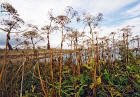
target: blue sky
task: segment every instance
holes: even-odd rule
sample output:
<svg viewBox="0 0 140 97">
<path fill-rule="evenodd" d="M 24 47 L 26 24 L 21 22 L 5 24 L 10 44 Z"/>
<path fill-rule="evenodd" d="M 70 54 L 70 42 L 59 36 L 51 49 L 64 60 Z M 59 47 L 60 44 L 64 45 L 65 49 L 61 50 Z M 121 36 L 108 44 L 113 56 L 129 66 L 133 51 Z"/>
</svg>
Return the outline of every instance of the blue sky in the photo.
<svg viewBox="0 0 140 97">
<path fill-rule="evenodd" d="M 105 17 L 110 18 L 110 20 L 105 20 L 103 24 L 105 24 L 102 26 L 118 26 L 124 22 L 132 19 L 140 17 L 140 11 L 140 7 L 139 8 L 139 9 L 134 10 L 131 14 L 126 13 L 130 10 L 131 10 L 136 7 L 136 6 L 140 6 L 140 5 L 140 1 L 136 1 L 131 3 L 127 5 L 126 5 L 121 8 L 120 8 L 117 10 L 113 12 L 106 14 L 105 13 Z M 139 13 L 137 14 L 132 14 L 135 13 L 138 11 L 139 11 Z"/>
<path fill-rule="evenodd" d="M 48 24 L 48 19 L 47 14 L 50 9 L 54 9 L 53 10 L 56 15 L 63 14 L 64 10 L 66 7 L 67 6 L 71 6 L 75 9 L 81 12 L 85 11 L 91 13 L 91 14 L 95 14 L 99 12 L 103 13 L 104 16 L 102 17 L 104 18 L 100 25 L 101 30 L 102 28 L 102 34 L 100 35 L 106 35 L 113 31 L 117 31 L 118 28 L 121 28 L 126 26 L 129 25 L 135 26 L 135 28 L 133 31 L 135 35 L 140 35 L 140 0 L 1 0 L 1 2 L 4 1 L 6 1 L 13 5 L 17 10 L 20 15 L 20 16 L 26 23 L 30 23 L 40 26 L 38 27 L 42 27 L 44 25 Z M 60 43 L 60 34 L 54 33 L 53 33 L 51 37 L 51 41 L 53 45 L 56 45 Z M 6 36 L 5 35 L 4 33 L 0 32 L 0 41 L 3 41 L 2 37 Z M 3 42 L 0 42 L 0 44 L 1 46 Z"/>
</svg>

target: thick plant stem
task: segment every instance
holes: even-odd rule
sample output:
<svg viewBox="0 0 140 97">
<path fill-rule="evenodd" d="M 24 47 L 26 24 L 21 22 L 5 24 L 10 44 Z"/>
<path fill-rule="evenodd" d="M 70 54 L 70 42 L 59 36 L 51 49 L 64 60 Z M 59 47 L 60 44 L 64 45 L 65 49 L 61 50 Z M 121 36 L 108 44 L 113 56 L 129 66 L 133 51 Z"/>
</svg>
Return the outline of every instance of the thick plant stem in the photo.
<svg viewBox="0 0 140 97">
<path fill-rule="evenodd" d="M 89 55 L 89 59 L 90 61 L 91 57 L 92 53 L 91 55 L 92 51 L 90 50 L 90 46 L 88 49 Z"/>
<path fill-rule="evenodd" d="M 105 56 L 104 58 L 104 53 L 105 49 L 104 51 L 104 46 L 103 44 L 102 53 L 103 65 L 107 64 L 106 63 Z"/>
<path fill-rule="evenodd" d="M 97 45 L 97 54 L 98 52 L 97 56 L 98 56 L 97 61 L 98 67 L 97 66 L 98 69 L 98 73 L 100 77 L 101 72 L 100 74 L 101 69 L 100 58 L 100 48 L 98 44 Z"/>
<path fill-rule="evenodd" d="M 115 64 L 116 57 L 116 53 L 115 42 L 114 35 L 113 38 L 113 63 Z"/>
<path fill-rule="evenodd" d="M 46 59 L 47 57 L 45 53 L 45 63 L 44 61 L 45 65 L 46 70 L 47 68 L 47 60 Z"/>
<path fill-rule="evenodd" d="M 40 81 L 40 82 L 42 89 L 42 90 L 45 95 L 45 97 L 48 97 L 48 95 L 44 87 L 44 85 L 43 81 L 41 77 L 39 65 L 38 59 L 37 61 L 37 70 Z"/>
<path fill-rule="evenodd" d="M 94 72 L 93 72 L 94 74 L 93 74 L 93 83 L 94 83 L 94 87 L 93 87 L 93 97 L 96 97 L 96 68 L 97 68 L 97 60 L 96 60 L 97 58 L 96 58 L 96 55 L 95 52 L 94 52 L 94 61 L 95 61 L 95 64 L 94 64 Z M 95 49 L 95 48 L 94 48 Z M 95 51 L 95 50 L 94 51 Z"/>
<path fill-rule="evenodd" d="M 94 71 L 94 82 L 93 93 L 93 97 L 96 97 L 96 64 L 95 62 Z"/>
<path fill-rule="evenodd" d="M 47 49 L 50 49 L 50 46 L 49 35 L 50 34 L 48 30 L 47 37 L 48 40 Z"/>
<path fill-rule="evenodd" d="M 129 50 L 128 52 L 129 48 L 128 37 L 128 31 L 127 34 L 126 42 L 127 50 L 127 56 L 126 61 L 128 66 L 129 58 Z"/>
<path fill-rule="evenodd" d="M 72 67 L 71 66 L 73 78 L 73 83 L 74 93 L 76 93 L 75 86 L 76 86 L 75 77 L 75 65 L 72 60 L 72 53 L 70 53 L 70 60 L 71 64 L 70 64 Z M 75 97 L 77 95 L 73 96 Z"/>
<path fill-rule="evenodd" d="M 45 97 L 48 97 L 48 93 L 46 91 L 44 87 L 44 85 L 43 81 L 41 77 L 39 65 L 39 60 L 37 52 L 35 49 L 35 46 L 32 39 L 33 48 L 34 54 L 35 56 L 36 54 L 37 64 L 37 70 L 40 81 L 41 86 L 42 90 L 45 95 Z"/>
<path fill-rule="evenodd" d="M 0 96 L 2 96 L 2 77 L 5 70 L 6 63 L 7 57 L 8 44 L 8 38 L 10 34 L 10 32 L 8 32 L 6 42 L 5 50 L 3 63 L 1 72 L 0 73 Z"/>
<path fill-rule="evenodd" d="M 91 55 L 93 59 L 93 52 L 95 56 L 95 50 L 94 45 L 94 41 L 93 32 L 92 34 L 92 40 L 91 51 Z"/>
<path fill-rule="evenodd" d="M 62 53 L 63 43 L 63 23 L 62 26 L 62 35 L 61 48 L 60 60 L 59 73 L 59 97 L 61 97 L 61 90 L 62 78 L 62 64 L 63 60 L 62 62 L 63 58 L 62 54 L 63 55 Z"/>
<path fill-rule="evenodd" d="M 53 73 L 53 69 L 52 64 L 53 54 L 51 52 L 50 59 L 50 66 L 51 78 L 51 82 L 53 86 L 52 89 L 53 93 L 52 91 L 52 97 L 54 94 L 54 80 Z"/>
<path fill-rule="evenodd" d="M 22 65 L 23 67 L 22 66 L 23 70 L 22 68 L 22 73 L 21 86 L 20 93 L 20 97 L 22 97 L 22 91 L 23 93 L 22 89 L 23 91 L 23 86 L 24 74 L 24 67 L 26 60 L 26 58 L 25 58 Z"/>
<path fill-rule="evenodd" d="M 76 53 L 77 61 L 77 73 L 78 79 L 80 76 L 80 66 L 79 59 L 79 55 L 80 54 Z"/>
<path fill-rule="evenodd" d="M 108 64 L 111 65 L 112 68 L 111 61 L 110 49 L 109 44 L 107 39 L 106 43 L 107 41 L 107 49 L 108 53 L 107 51 L 108 55 Z"/>
<path fill-rule="evenodd" d="M 62 54 L 61 52 L 60 61 L 60 65 L 59 70 L 60 68 L 59 75 L 59 97 L 61 97 L 61 87 L 62 81 L 61 83 L 62 79 Z"/>
</svg>

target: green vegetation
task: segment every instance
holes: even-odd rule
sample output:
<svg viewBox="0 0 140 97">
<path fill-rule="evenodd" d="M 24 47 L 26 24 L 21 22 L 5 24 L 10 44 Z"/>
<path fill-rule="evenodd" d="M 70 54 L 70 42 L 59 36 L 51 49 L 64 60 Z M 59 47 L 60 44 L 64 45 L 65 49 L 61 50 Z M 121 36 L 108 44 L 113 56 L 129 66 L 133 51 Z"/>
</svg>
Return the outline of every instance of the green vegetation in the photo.
<svg viewBox="0 0 140 97">
<path fill-rule="evenodd" d="M 1 26 L 0 30 L 4 31 L 7 34 L 5 47 L 4 50 L 0 50 L 0 97 L 140 97 L 140 50 L 139 43 L 140 39 L 139 36 L 132 38 L 131 26 L 127 26 L 124 28 L 120 29 L 118 33 L 120 34 L 121 38 L 116 37 L 117 33 L 113 32 L 109 36 L 103 37 L 99 37 L 97 33 L 94 30 L 102 19 L 103 15 L 100 13 L 96 16 L 94 16 L 84 13 L 80 18 L 77 11 L 70 7 L 67 8 L 65 15 L 53 16 L 52 12 L 49 13 L 50 25 L 45 26 L 41 29 L 31 24 L 26 25 L 27 29 L 23 31 L 21 29 L 24 23 L 19 17 L 16 10 L 9 3 L 4 3 L 0 5 L 2 8 L 0 12 L 10 16 L 13 18 L 10 20 L 4 20 L 0 22 L 2 26 Z M 49 41 L 50 33 L 55 30 L 61 32 L 61 48 L 57 48 L 53 49 Z M 83 31 L 81 32 L 67 24 L 73 21 L 77 23 L 83 23 L 85 26 Z M 47 36 L 47 44 L 46 48 L 37 47 L 41 41 L 45 40 L 46 34 Z M 64 43 L 67 41 L 71 49 L 67 50 L 64 50 Z M 11 38 L 15 39 L 16 43 L 13 48 L 9 41 Z M 86 26 L 90 31 L 84 31 Z M 11 37 L 10 34 L 15 34 L 16 37 Z M 43 33 L 44 35 L 40 34 L 40 29 Z M 131 44 L 135 41 L 135 46 Z M 52 26 L 53 23 L 57 26 Z M 18 33 L 12 31 L 19 31 Z M 86 36 L 88 32 L 89 36 Z"/>
</svg>

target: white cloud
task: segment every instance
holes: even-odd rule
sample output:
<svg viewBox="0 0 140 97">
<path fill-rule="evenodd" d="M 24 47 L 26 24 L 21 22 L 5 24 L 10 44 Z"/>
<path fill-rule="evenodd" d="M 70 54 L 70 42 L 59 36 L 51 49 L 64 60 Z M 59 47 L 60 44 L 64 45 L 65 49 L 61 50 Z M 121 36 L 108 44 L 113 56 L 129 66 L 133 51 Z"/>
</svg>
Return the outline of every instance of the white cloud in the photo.
<svg viewBox="0 0 140 97">
<path fill-rule="evenodd" d="M 21 16 L 25 21 L 33 23 L 41 26 L 46 23 L 48 19 L 47 14 L 47 13 L 50 9 L 54 9 L 55 13 L 57 14 L 61 14 L 67 6 L 71 6 L 75 8 L 76 9 L 85 9 L 90 12 L 92 13 L 97 12 L 109 13 L 117 10 L 124 6 L 125 6 L 133 2 L 138 1 L 138 0 L 106 0 L 5 0 L 11 3 L 18 11 Z"/>
<path fill-rule="evenodd" d="M 140 17 L 138 17 L 136 18 L 130 19 L 124 22 L 123 25 L 131 25 L 136 26 L 140 26 L 140 22 L 138 21 L 140 21 Z"/>
<path fill-rule="evenodd" d="M 108 13 L 118 10 L 123 7 L 133 2 L 137 1 L 139 0 L 126 0 L 128 1 L 124 0 L 91 0 L 90 6 L 92 10 L 93 9 L 95 11 L 106 13 Z"/>
<path fill-rule="evenodd" d="M 119 25 L 107 27 L 105 26 L 101 27 L 102 31 L 100 32 L 100 36 L 108 35 L 112 32 L 115 31 L 113 32 L 117 32 L 119 28 L 120 29 L 123 28 L 129 25 L 130 26 L 134 26 L 132 29 L 133 35 L 135 36 L 136 35 L 140 35 L 140 24 L 139 20 L 140 22 L 140 17 L 135 18 L 131 19 L 130 19 L 123 22 Z"/>
<path fill-rule="evenodd" d="M 61 14 L 63 13 L 66 6 L 71 6 L 75 9 L 81 10 L 85 10 L 91 13 L 92 14 L 97 12 L 101 12 L 104 14 L 108 14 L 112 12 L 114 12 L 118 10 L 127 5 L 140 0 L 4 0 L 2 1 L 7 1 L 13 5 L 18 11 L 18 12 L 23 20 L 25 20 L 25 22 L 32 23 L 41 27 L 42 26 L 48 23 L 48 19 L 47 14 L 50 9 L 54 9 L 54 13 L 57 14 Z M 110 32 L 114 31 L 118 28 L 122 27 L 122 26 L 130 24 L 134 25 L 139 24 L 138 21 L 140 21 L 140 19 L 132 19 L 134 20 L 130 20 L 123 23 L 118 27 L 101 27 L 102 30 L 101 35 L 106 35 Z M 56 32 L 58 33 L 52 34 L 51 38 L 51 42 L 53 46 L 59 44 L 60 44 L 61 38 L 60 32 Z M 140 8 L 140 5 L 137 5 L 137 6 L 128 11 L 127 10 L 127 14 L 137 14 L 139 13 L 138 9 Z M 140 30 L 138 27 L 137 28 L 140 32 Z"/>
<path fill-rule="evenodd" d="M 122 13 L 126 16 L 130 17 L 134 17 L 138 15 L 140 15 L 140 3 L 138 4 L 132 8 L 128 10 L 124 13 Z"/>
<path fill-rule="evenodd" d="M 8 0 L 18 11 L 19 15 L 20 13 L 21 18 L 22 18 L 27 22 L 35 24 L 39 26 L 40 26 L 44 25 L 47 21 L 48 19 L 47 14 L 50 9 L 54 9 L 55 13 L 59 14 L 64 10 L 65 6 L 65 2 L 62 2 L 62 0 L 56 1 L 58 0 L 40 0 L 42 1 L 38 0 Z"/>
<path fill-rule="evenodd" d="M 126 21 L 121 25 L 123 27 L 127 25 L 134 26 L 135 26 L 132 30 L 134 35 L 140 35 L 140 24 L 139 20 L 140 22 L 140 17 L 136 17 L 138 18 L 134 18 Z"/>
</svg>

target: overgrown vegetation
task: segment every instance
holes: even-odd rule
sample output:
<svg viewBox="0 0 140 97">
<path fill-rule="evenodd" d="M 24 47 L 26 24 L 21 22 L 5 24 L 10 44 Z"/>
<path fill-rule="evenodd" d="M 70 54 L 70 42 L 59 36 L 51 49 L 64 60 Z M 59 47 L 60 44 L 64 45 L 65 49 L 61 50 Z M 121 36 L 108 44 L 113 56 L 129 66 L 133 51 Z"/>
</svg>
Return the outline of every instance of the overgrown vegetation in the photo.
<svg viewBox="0 0 140 97">
<path fill-rule="evenodd" d="M 8 3 L 1 3 L 0 14 L 4 14 L 0 22 L 0 31 L 7 33 L 5 48 L 0 50 L 0 96 L 3 97 L 68 97 L 140 97 L 140 49 L 139 45 L 140 39 L 138 35 L 133 37 L 132 31 L 133 27 L 131 26 L 127 26 L 119 30 L 119 32 L 111 32 L 109 36 L 99 37 L 100 32 L 95 32 L 94 30 L 103 19 L 103 15 L 104 14 L 100 13 L 95 16 L 91 15 L 88 13 L 79 14 L 78 12 L 71 7 L 67 7 L 64 15 L 55 16 L 53 12 L 49 12 L 49 16 L 50 24 L 42 27 L 41 29 L 34 25 L 30 24 L 26 24 L 20 17 L 15 8 L 14 8 Z M 60 48 L 51 48 L 50 40 L 50 36 L 53 31 L 57 31 L 61 36 L 61 44 Z M 80 27 L 81 31 L 71 25 L 72 21 L 77 25 L 85 25 Z M 64 49 L 64 42 L 67 42 L 71 49 Z M 39 45 L 40 42 L 45 42 L 47 36 L 47 43 L 44 43 L 45 47 Z M 9 43 L 11 39 L 15 41 L 15 43 L 13 46 Z M 11 37 L 11 33 L 15 35 L 14 37 Z M 86 30 L 86 28 L 90 30 Z M 119 37 L 116 36 L 119 35 Z"/>
</svg>

